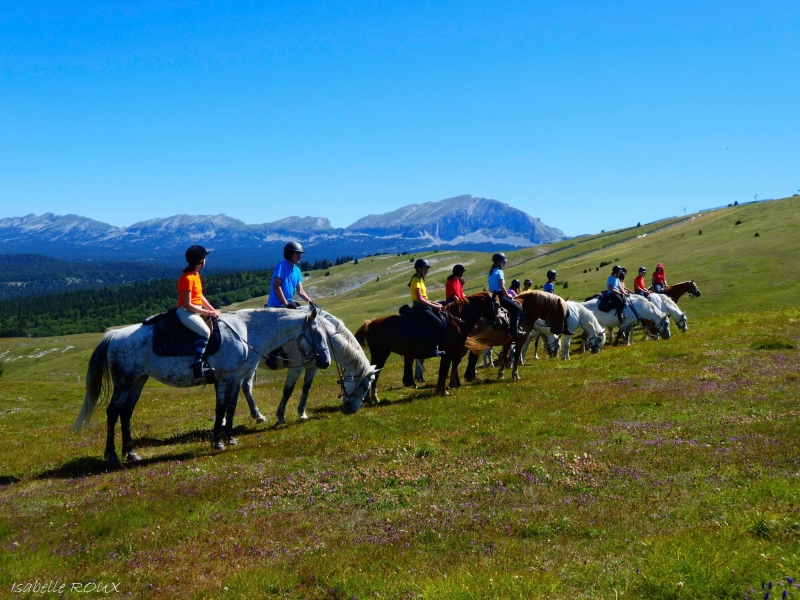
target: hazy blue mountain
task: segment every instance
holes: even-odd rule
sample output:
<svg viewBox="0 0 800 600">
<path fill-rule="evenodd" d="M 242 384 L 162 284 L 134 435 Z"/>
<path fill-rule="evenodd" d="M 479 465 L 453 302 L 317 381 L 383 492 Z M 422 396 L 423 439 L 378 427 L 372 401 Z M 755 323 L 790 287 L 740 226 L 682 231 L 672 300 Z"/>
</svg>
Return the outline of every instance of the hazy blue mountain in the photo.
<svg viewBox="0 0 800 600">
<path fill-rule="evenodd" d="M 434 202 L 410 205 L 388 213 L 364 217 L 346 228 L 333 228 L 328 219 L 317 217 L 290 217 L 270 223 L 248 224 L 223 214 L 212 216 L 179 215 L 139 222 L 128 227 L 120 228 L 75 215 L 58 216 L 50 214 L 0 219 L 0 253 L 38 253 L 66 260 L 132 261 L 180 266 L 183 262 L 184 249 L 193 244 L 202 244 L 213 251 L 208 264 L 214 269 L 245 269 L 270 268 L 280 259 L 283 245 L 290 240 L 300 241 L 307 251 L 307 259 L 333 259 L 344 255 L 359 256 L 381 252 L 398 252 L 453 247 L 478 250 L 509 249 L 564 239 L 564 233 L 519 210 L 499 201 L 465 195 Z"/>
</svg>

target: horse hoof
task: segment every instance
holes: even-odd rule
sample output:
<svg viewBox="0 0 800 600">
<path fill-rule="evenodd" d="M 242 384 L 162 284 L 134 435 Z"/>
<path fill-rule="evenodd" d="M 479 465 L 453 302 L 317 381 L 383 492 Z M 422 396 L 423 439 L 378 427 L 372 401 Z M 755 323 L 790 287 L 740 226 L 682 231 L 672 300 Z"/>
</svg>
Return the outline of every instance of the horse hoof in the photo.
<svg viewBox="0 0 800 600">
<path fill-rule="evenodd" d="M 219 451 L 223 451 L 225 450 L 225 446 L 222 440 L 222 439 L 213 440 L 213 438 L 211 444 L 212 450 Z"/>
<path fill-rule="evenodd" d="M 262 423 L 267 421 L 267 418 L 263 415 L 260 413 L 258 413 L 250 416 L 258 423 Z"/>
<path fill-rule="evenodd" d="M 404 387 L 409 388 L 416 389 L 417 387 L 415 382 L 405 382 L 403 383 Z"/>
<path fill-rule="evenodd" d="M 513 375 L 512 378 L 513 381 L 517 381 L 521 380 L 521 376 L 517 375 Z"/>
<path fill-rule="evenodd" d="M 286 423 L 285 417 L 281 416 L 277 418 L 277 420 L 274 426 L 278 426 Z"/>
<path fill-rule="evenodd" d="M 126 457 L 126 461 L 129 462 L 137 462 L 141 460 L 139 455 L 134 451 L 130 451 L 127 455 Z"/>
<path fill-rule="evenodd" d="M 122 465 L 117 455 L 114 454 L 106 458 L 107 464 L 109 469 L 114 470 L 120 469 Z"/>
<path fill-rule="evenodd" d="M 230 436 L 225 440 L 225 444 L 230 446 L 234 446 L 238 445 L 238 441 L 234 436 Z"/>
<path fill-rule="evenodd" d="M 439 390 L 437 393 L 437 395 L 442 397 L 446 397 L 450 395 L 448 391 L 449 390 L 443 389 L 445 390 Z"/>
<path fill-rule="evenodd" d="M 308 415 L 304 412 L 303 413 L 299 415 L 300 422 L 301 421 L 305 421 L 309 419 Z"/>
</svg>

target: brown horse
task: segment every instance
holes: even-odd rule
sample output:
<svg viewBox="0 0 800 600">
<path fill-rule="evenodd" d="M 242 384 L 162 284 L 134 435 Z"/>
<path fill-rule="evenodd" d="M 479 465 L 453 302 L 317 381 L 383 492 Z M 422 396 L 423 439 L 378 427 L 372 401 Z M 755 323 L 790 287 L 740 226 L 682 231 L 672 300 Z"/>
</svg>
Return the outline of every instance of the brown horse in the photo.
<svg viewBox="0 0 800 600">
<path fill-rule="evenodd" d="M 507 314 L 490 294 L 483 292 L 453 301 L 445 306 L 445 310 L 451 317 L 445 336 L 438 346 L 445 352 L 440 359 L 439 375 L 436 390 L 439 395 L 448 395 L 445 379 L 452 363 L 457 367 L 463 355 L 462 351 L 467 335 L 482 318 L 492 322 L 504 319 L 507 327 Z M 400 329 L 401 317 L 396 314 L 372 320 L 368 320 L 357 330 L 355 337 L 361 345 L 369 347 L 372 362 L 378 369 L 382 368 L 392 352 L 404 357 L 404 367 L 403 384 L 408 387 L 415 387 L 412 369 L 414 358 L 427 358 L 429 346 L 427 341 L 408 341 L 401 337 Z M 377 383 L 379 372 L 371 386 L 370 397 L 373 402 L 377 402 Z"/>
<path fill-rule="evenodd" d="M 701 293 L 693 280 L 689 281 L 686 281 L 670 286 L 665 287 L 663 293 L 672 299 L 673 301 L 677 303 L 681 296 L 687 293 L 694 297 L 700 297 Z"/>
<path fill-rule="evenodd" d="M 555 335 L 567 334 L 566 322 L 568 311 L 566 301 L 554 294 L 540 291 L 527 291 L 519 294 L 514 300 L 522 305 L 523 312 L 522 329 L 530 334 L 537 319 L 542 319 Z M 466 347 L 472 352 L 469 356 L 465 379 L 472 382 L 475 378 L 475 367 L 477 363 L 477 351 L 496 346 L 504 346 L 501 354 L 498 378 L 503 378 L 508 359 L 508 354 L 513 340 L 508 331 L 498 331 L 487 328 L 479 328 L 467 338 Z M 524 339 L 521 339 L 515 346 L 514 358 L 512 368 L 512 377 L 515 381 L 520 379 L 519 370 L 520 357 Z"/>
</svg>

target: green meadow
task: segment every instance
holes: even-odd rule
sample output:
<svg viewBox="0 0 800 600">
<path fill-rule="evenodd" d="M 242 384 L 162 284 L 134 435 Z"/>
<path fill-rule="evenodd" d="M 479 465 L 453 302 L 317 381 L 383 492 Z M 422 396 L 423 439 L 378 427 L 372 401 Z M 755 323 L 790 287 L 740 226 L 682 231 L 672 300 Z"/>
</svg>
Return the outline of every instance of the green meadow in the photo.
<svg viewBox="0 0 800 600">
<path fill-rule="evenodd" d="M 0 584 L 3 597 L 29 597 L 23 585 L 55 581 L 73 583 L 116 584 L 120 595 L 153 598 L 646 598 L 651 599 L 800 597 L 800 441 L 800 265 L 800 197 L 718 210 L 511 252 L 507 279 L 530 277 L 541 287 L 548 268 L 559 270 L 559 294 L 579 301 L 603 288 L 612 264 L 623 263 L 630 271 L 664 261 L 670 284 L 694 278 L 703 296 L 679 301 L 689 318 L 689 331 L 666 340 L 642 342 L 640 332 L 630 347 L 607 346 L 597 356 L 572 352 L 572 360 L 527 360 L 521 381 L 497 380 L 495 369 L 478 369 L 478 380 L 441 398 L 434 395 L 435 361 L 428 361 L 428 382 L 417 390 L 402 387 L 400 361 L 392 360 L 380 378 L 382 402 L 349 416 L 341 415 L 334 368 L 317 375 L 309 402 L 310 421 L 300 424 L 294 411 L 299 391 L 289 405 L 288 424 L 277 428 L 253 422 L 241 397 L 235 429 L 240 445 L 215 454 L 209 444 L 214 405 L 213 388 L 174 389 L 152 382 L 146 386 L 131 423 L 140 464 L 109 473 L 104 463 L 105 415 L 100 408 L 87 428 L 73 435 L 68 430 L 81 405 L 87 361 L 101 335 L 0 339 Z M 407 301 L 412 255 L 371 257 L 311 275 L 304 284 L 321 305 L 355 330 L 364 319 L 390 314 Z M 435 263 L 428 278 L 431 298 L 442 299 L 445 278 L 457 261 L 467 265 L 467 293 L 483 290 L 490 254 L 442 251 L 423 256 Z M 286 373 L 260 370 L 254 396 L 263 414 L 273 416 Z M 262 306 L 263 297 L 230 307 Z"/>
</svg>

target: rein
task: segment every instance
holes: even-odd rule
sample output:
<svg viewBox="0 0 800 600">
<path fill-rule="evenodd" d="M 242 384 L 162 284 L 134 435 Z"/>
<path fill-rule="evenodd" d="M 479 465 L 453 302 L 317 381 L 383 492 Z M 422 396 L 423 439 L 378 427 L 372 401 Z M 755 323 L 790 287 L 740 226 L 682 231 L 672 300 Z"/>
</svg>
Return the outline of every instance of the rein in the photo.
<svg viewBox="0 0 800 600">
<path fill-rule="evenodd" d="M 348 376 L 345 369 L 341 365 L 335 355 L 334 347 L 330 342 L 331 339 L 323 322 L 322 328 L 332 358 L 335 363 L 339 377 L 338 381 L 341 391 L 341 397 L 346 398 L 347 396 L 347 392 L 345 388 L 345 382 L 350 381 L 354 381 L 356 382 L 354 394 L 367 376 L 368 370 L 367 370 Z"/>
<path fill-rule="evenodd" d="M 269 358 L 263 354 L 250 344 L 248 340 L 244 338 L 220 316 L 218 320 L 224 324 L 237 338 L 251 350 L 265 360 Z M 305 358 L 304 362 L 297 361 L 301 364 L 295 366 L 303 367 L 307 366 L 316 360 L 316 357 L 310 357 L 310 359 L 298 344 L 298 349 Z M 301 333 L 297 339 L 303 334 L 307 325 L 310 325 L 310 318 L 311 314 L 309 313 L 305 320 Z M 291 366 L 287 363 L 294 362 L 279 356 L 279 360 L 283 361 L 286 366 L 289 367 Z M 312 347 L 313 345 L 313 337 L 312 339 Z"/>
</svg>

